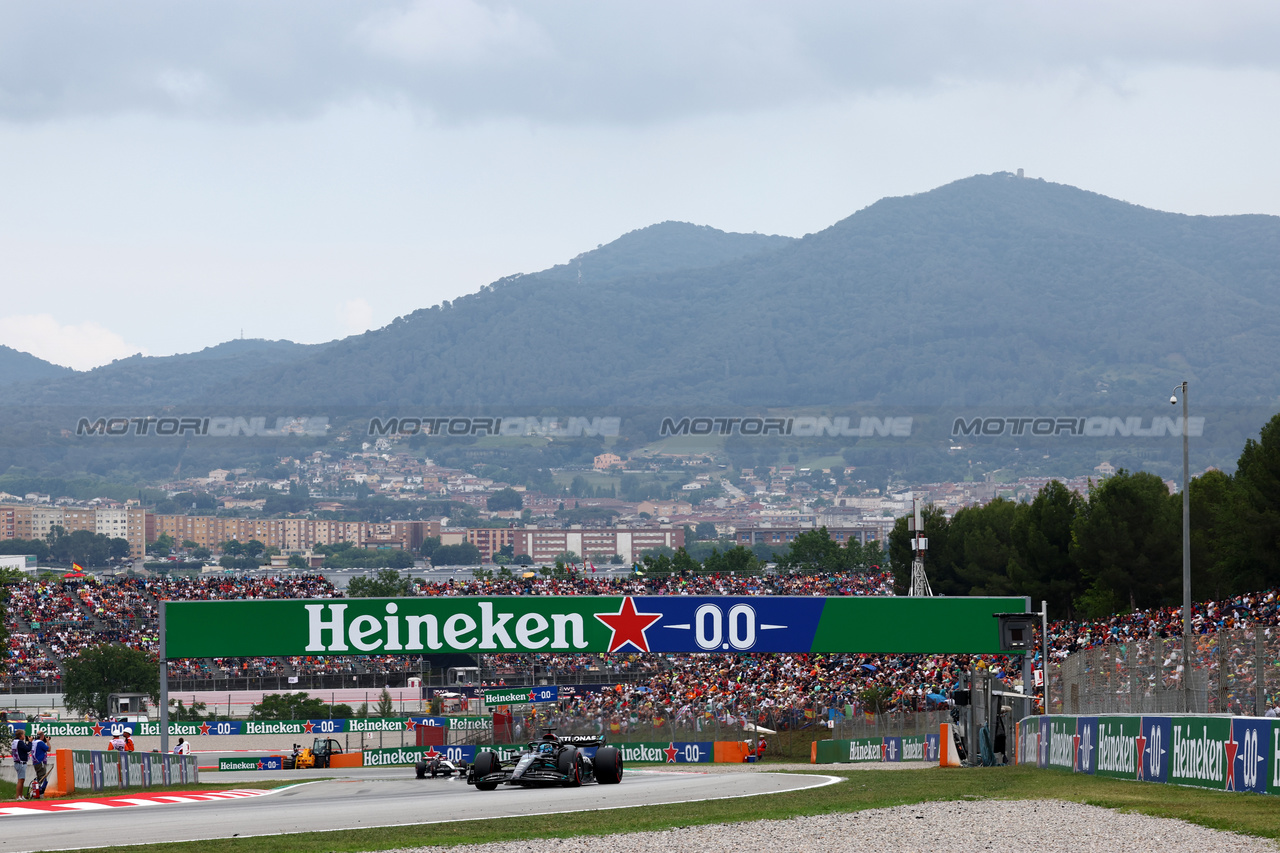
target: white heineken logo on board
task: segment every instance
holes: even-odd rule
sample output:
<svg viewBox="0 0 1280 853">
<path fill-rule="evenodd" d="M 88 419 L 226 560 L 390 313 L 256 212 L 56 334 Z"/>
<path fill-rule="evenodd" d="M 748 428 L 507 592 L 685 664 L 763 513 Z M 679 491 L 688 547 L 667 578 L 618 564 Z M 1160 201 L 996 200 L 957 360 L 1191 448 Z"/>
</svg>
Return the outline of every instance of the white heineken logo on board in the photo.
<svg viewBox="0 0 1280 853">
<path fill-rule="evenodd" d="M 882 744 L 874 742 L 859 743 L 858 741 L 851 741 L 849 749 L 849 761 L 869 761 L 873 760 L 877 761 L 882 760 Z"/>
<path fill-rule="evenodd" d="M 1105 772 L 1120 772 L 1136 774 L 1136 749 L 1133 737 L 1117 734 L 1113 735 L 1108 733 L 1108 726 L 1100 726 L 1098 747 L 1097 770 Z"/>
<path fill-rule="evenodd" d="M 304 724 L 300 722 L 265 722 L 245 721 L 244 726 L 244 734 L 249 735 L 276 734 L 302 734 L 304 730 Z"/>
<path fill-rule="evenodd" d="M 376 719 L 355 718 L 347 720 L 347 732 L 387 732 L 407 730 L 412 730 L 413 726 L 412 720 L 407 721 L 398 719 Z"/>
<path fill-rule="evenodd" d="M 1173 727 L 1173 756 L 1172 775 L 1181 778 L 1187 778 L 1205 781 L 1222 781 L 1224 777 L 1224 745 L 1222 741 L 1210 738 L 1207 732 L 1207 726 L 1203 726 L 1199 738 L 1193 734 L 1191 725 Z"/>
<path fill-rule="evenodd" d="M 923 740 L 916 741 L 908 740 L 904 740 L 902 744 L 902 758 L 904 761 L 919 760 L 924 760 L 924 749 L 925 745 Z"/>
<path fill-rule="evenodd" d="M 1048 765 L 1057 767 L 1074 768 L 1075 748 L 1074 734 L 1069 732 L 1066 724 L 1054 721 L 1051 725 Z"/>
<path fill-rule="evenodd" d="M 306 652 L 337 652 L 410 651 L 450 649 L 582 649 L 587 647 L 582 614 L 557 614 L 526 613 L 517 618 L 514 612 L 495 612 L 494 602 L 478 602 L 475 613 L 456 612 L 442 620 L 433 614 L 399 615 L 397 602 L 387 602 L 383 619 L 366 614 L 346 621 L 347 604 L 306 604 L 310 632 Z"/>
<path fill-rule="evenodd" d="M 363 766 L 378 766 L 414 764 L 423 758 L 430 749 L 409 749 L 401 748 L 399 749 L 388 749 L 366 750 L 363 755 Z"/>
</svg>

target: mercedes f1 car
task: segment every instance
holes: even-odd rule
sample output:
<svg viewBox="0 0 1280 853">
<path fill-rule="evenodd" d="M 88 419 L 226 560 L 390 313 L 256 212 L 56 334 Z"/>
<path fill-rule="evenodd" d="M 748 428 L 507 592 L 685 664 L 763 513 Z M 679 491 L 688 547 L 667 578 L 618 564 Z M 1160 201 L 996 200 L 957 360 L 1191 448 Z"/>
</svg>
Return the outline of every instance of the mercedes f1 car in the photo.
<svg viewBox="0 0 1280 853">
<path fill-rule="evenodd" d="M 416 762 L 415 767 L 416 778 L 421 779 L 429 777 L 434 778 L 443 777 L 447 778 L 456 776 L 460 778 L 466 776 L 468 771 L 468 765 L 464 762 L 453 762 L 438 754 L 429 758 Z"/>
<path fill-rule="evenodd" d="M 513 760 L 504 762 L 493 751 L 485 751 L 478 754 L 467 775 L 467 782 L 482 791 L 493 791 L 500 783 L 525 787 L 553 786 L 574 787 L 592 781 L 602 784 L 618 784 L 623 776 L 623 760 L 618 748 L 606 745 L 604 738 L 576 739 L 571 743 L 561 741 L 549 729 L 541 741 L 530 742 L 527 749 Z M 594 757 L 588 757 L 581 748 L 596 747 Z"/>
</svg>

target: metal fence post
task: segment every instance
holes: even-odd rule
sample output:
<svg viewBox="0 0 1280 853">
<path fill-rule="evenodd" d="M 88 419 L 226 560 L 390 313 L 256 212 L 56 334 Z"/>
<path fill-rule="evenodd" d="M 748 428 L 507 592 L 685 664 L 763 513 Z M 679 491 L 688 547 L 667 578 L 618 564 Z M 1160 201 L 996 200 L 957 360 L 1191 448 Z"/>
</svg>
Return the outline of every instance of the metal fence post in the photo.
<svg viewBox="0 0 1280 853">
<path fill-rule="evenodd" d="M 1266 704 L 1265 635 L 1262 627 L 1255 627 L 1254 632 L 1255 671 L 1254 688 L 1254 715 L 1260 717 L 1265 715 L 1267 709 Z"/>
</svg>

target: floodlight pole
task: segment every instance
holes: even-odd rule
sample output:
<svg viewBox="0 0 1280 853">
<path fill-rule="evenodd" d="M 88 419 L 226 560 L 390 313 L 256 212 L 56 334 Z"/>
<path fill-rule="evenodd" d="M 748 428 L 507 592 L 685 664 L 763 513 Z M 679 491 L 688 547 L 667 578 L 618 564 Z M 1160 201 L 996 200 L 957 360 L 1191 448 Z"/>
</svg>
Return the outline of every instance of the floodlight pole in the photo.
<svg viewBox="0 0 1280 853">
<path fill-rule="evenodd" d="M 1050 695 L 1049 646 L 1047 615 L 1047 601 L 1042 600 L 1040 613 L 1041 621 L 1042 645 L 1042 673 L 1044 704 L 1044 714 L 1051 714 Z"/>
<path fill-rule="evenodd" d="M 166 755 L 169 751 L 169 708 L 166 647 L 166 601 L 162 600 L 159 603 L 159 672 L 160 706 L 159 713 L 160 721 L 160 752 Z"/>
<path fill-rule="evenodd" d="M 1192 615 L 1191 578 L 1189 468 L 1189 446 L 1188 383 L 1184 381 L 1174 388 L 1181 393 L 1182 413 L 1183 476 L 1182 481 L 1182 521 L 1183 639 L 1184 698 L 1186 713 L 1192 713 L 1191 653 Z"/>
</svg>

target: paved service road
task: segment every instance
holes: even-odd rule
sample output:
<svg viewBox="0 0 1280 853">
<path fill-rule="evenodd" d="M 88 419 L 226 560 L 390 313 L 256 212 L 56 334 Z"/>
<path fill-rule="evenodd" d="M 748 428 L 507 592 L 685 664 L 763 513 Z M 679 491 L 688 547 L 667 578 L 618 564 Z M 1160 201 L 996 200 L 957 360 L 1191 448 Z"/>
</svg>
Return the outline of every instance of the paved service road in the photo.
<svg viewBox="0 0 1280 853">
<path fill-rule="evenodd" d="M 46 813 L 0 818 L 0 851 L 58 850 L 126 844 L 197 840 L 437 822 L 650 805 L 793 791 L 829 783 L 832 776 L 762 773 L 697 773 L 654 770 L 629 770 L 620 786 L 589 784 L 577 789 L 522 789 L 503 786 L 493 792 L 479 792 L 457 779 L 416 780 L 412 768 L 361 768 L 340 779 L 302 784 L 263 796 L 240 800 L 106 809 L 67 813 Z M 264 778 L 259 774 L 207 774 L 235 789 L 237 780 Z"/>
</svg>

